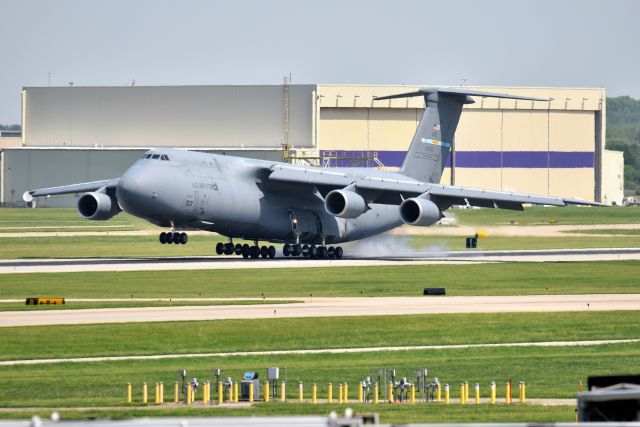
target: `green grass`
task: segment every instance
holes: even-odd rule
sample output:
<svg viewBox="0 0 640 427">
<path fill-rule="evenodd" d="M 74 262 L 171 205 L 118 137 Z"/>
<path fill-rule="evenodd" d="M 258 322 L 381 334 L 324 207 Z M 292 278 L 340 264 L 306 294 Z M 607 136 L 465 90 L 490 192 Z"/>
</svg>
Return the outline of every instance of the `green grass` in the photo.
<svg viewBox="0 0 640 427">
<path fill-rule="evenodd" d="M 210 377 L 212 368 L 222 368 L 222 376 L 238 379 L 246 370 L 257 370 L 262 378 L 267 366 L 286 367 L 286 377 L 289 384 L 287 395 L 290 400 L 298 394 L 296 386 L 300 380 L 307 385 L 318 383 L 318 396 L 326 396 L 327 383 L 349 382 L 352 400 L 357 382 L 370 375 L 375 378 L 378 367 L 396 368 L 398 376 L 412 378 L 416 368 L 428 368 L 431 376 L 451 385 L 453 398 L 457 397 L 460 382 L 480 383 L 482 393 L 486 397 L 490 381 L 497 381 L 499 395 L 504 395 L 504 383 L 510 379 L 527 382 L 527 398 L 573 398 L 577 392 L 579 381 L 586 381 L 588 376 L 632 372 L 636 371 L 640 345 L 636 343 L 580 347 L 515 348 L 417 351 L 347 354 L 249 356 L 84 363 L 20 366 L 0 366 L 0 401 L 6 407 L 54 406 L 59 407 L 88 406 L 112 406 L 124 404 L 126 385 L 130 381 L 134 387 L 134 402 L 140 405 L 142 383 L 154 384 L 161 381 L 165 384 L 165 396 L 171 396 L 171 386 L 177 379 L 178 370 L 185 368 L 189 378 L 195 377 L 202 381 Z"/>
<path fill-rule="evenodd" d="M 24 302 L 0 302 L 0 311 L 35 311 L 58 310 L 81 309 L 114 308 L 149 307 L 194 306 L 218 306 L 241 305 L 249 305 L 264 304 L 265 302 L 258 300 L 232 300 L 228 301 L 129 301 L 85 301 L 71 302 L 67 301 L 64 305 L 25 305 Z M 295 300 L 269 300 L 268 304 L 285 304 L 289 303 L 300 302 Z"/>
<path fill-rule="evenodd" d="M 40 208 L 36 209 L 16 208 L 2 208 L 0 211 L 0 229 L 6 229 L 5 232 L 13 231 L 6 228 L 19 227 L 25 229 L 25 231 L 43 231 L 39 228 L 29 229 L 33 227 L 51 227 L 52 230 L 59 230 L 59 227 L 82 227 L 111 226 L 126 227 L 131 230 L 156 229 L 154 225 L 126 213 L 122 212 L 108 221 L 92 221 L 84 219 L 77 213 L 76 209 L 70 208 Z"/>
<path fill-rule="evenodd" d="M 640 229 L 590 229 L 588 230 L 570 230 L 566 231 L 567 233 L 584 234 L 601 234 L 620 235 L 624 235 L 633 236 L 640 235 Z"/>
<path fill-rule="evenodd" d="M 588 236 L 548 237 L 526 236 L 517 237 L 513 236 L 490 236 L 478 240 L 478 248 L 474 251 L 493 250 L 529 250 L 554 249 L 614 248 L 640 248 L 640 235 L 634 236 Z M 421 251 L 437 252 L 444 251 L 465 251 L 465 237 L 432 236 L 414 235 L 407 239 L 412 247 Z"/>
<path fill-rule="evenodd" d="M 640 325 L 637 312 L 630 311 L 610 312 L 585 312 L 566 313 L 445 314 L 441 315 L 387 316 L 308 318 L 290 318 L 149 323 L 104 324 L 0 328 L 0 340 L 3 344 L 0 360 L 105 356 L 138 355 L 302 349 L 345 348 L 420 345 L 470 344 L 640 338 Z"/>
<path fill-rule="evenodd" d="M 626 207 L 608 207 L 604 208 L 598 207 L 527 207 L 523 212 L 497 209 L 455 209 L 444 212 L 446 216 L 454 216 L 460 225 L 540 225 L 561 224 L 565 225 L 586 224 L 619 224 L 640 223 L 640 208 L 632 206 Z"/>
<path fill-rule="evenodd" d="M 52 295 L 68 298 L 123 298 L 138 297 L 167 298 L 190 297 L 260 297 L 307 298 L 311 296 L 421 296 L 424 287 L 445 287 L 448 295 L 507 295 L 548 294 L 633 293 L 639 292 L 637 277 L 640 261 L 603 261 L 597 262 L 547 263 L 411 265 L 397 266 L 285 269 L 250 269 L 224 270 L 101 272 L 0 274 L 0 294 L 4 298 L 20 298 Z"/>
<path fill-rule="evenodd" d="M 342 414 L 347 407 L 352 408 L 355 414 L 363 414 L 378 413 L 382 424 L 474 422 L 512 422 L 543 423 L 575 421 L 575 406 L 510 405 L 466 405 L 468 406 L 435 404 L 397 405 L 363 405 L 351 403 L 346 405 L 267 403 L 259 403 L 250 408 L 220 408 L 213 406 L 208 408 L 198 407 L 181 407 L 168 409 L 144 408 L 89 410 L 75 411 L 65 410 L 59 411 L 62 420 L 113 419 L 125 419 L 137 417 L 182 417 L 186 416 L 215 417 L 242 416 L 246 417 L 298 415 L 303 416 L 327 416 L 332 410 Z M 34 415 L 39 415 L 44 421 L 50 417 L 50 411 L 7 412 L 0 412 L 0 419 L 29 419 Z"/>
</svg>

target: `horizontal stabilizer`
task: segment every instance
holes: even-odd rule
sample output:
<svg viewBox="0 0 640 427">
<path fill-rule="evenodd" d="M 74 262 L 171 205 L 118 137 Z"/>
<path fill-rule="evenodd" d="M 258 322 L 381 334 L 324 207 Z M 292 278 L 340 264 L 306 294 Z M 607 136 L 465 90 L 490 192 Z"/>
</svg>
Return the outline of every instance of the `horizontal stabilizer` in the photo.
<svg viewBox="0 0 640 427">
<path fill-rule="evenodd" d="M 422 96 L 426 96 L 437 93 L 455 96 L 474 96 L 522 100 L 541 101 L 547 102 L 551 100 L 544 98 L 540 98 L 520 96 L 501 93 L 481 91 L 472 89 L 462 88 L 445 88 L 423 87 L 418 91 L 379 97 L 375 97 L 374 100 L 381 100 Z"/>
</svg>

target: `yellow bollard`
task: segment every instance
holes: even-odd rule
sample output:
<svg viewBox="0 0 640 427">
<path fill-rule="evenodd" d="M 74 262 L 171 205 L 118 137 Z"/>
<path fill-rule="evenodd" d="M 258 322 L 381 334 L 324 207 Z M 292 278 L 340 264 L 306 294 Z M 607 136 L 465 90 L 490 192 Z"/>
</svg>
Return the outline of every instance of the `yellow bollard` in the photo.
<svg viewBox="0 0 640 427">
<path fill-rule="evenodd" d="M 155 404 L 159 404 L 160 402 L 160 395 L 159 384 L 157 383 L 155 384 L 154 395 L 154 402 Z"/>
<path fill-rule="evenodd" d="M 450 389 L 449 384 L 445 384 L 445 404 L 450 404 Z"/>
<path fill-rule="evenodd" d="M 412 384 L 410 387 L 410 402 L 411 404 L 415 404 L 416 400 L 415 399 L 415 385 Z"/>
<path fill-rule="evenodd" d="M 338 389 L 338 403 L 341 404 L 343 403 L 343 385 L 344 384 L 340 383 Z"/>
<path fill-rule="evenodd" d="M 174 384 L 174 403 L 178 403 L 179 401 L 179 383 L 176 381 Z"/>
<path fill-rule="evenodd" d="M 329 383 L 328 386 L 328 400 L 327 398 L 328 403 L 332 403 L 333 402 L 332 389 L 332 383 Z"/>
<path fill-rule="evenodd" d="M 285 402 L 286 400 L 286 384 L 283 380 L 281 383 L 281 393 L 280 400 L 281 402 Z"/>
<path fill-rule="evenodd" d="M 233 384 L 234 399 L 232 400 L 236 403 L 238 403 L 238 384 L 237 382 Z"/>
<path fill-rule="evenodd" d="M 358 386 L 358 403 L 363 403 L 363 387 L 362 383 L 359 383 Z"/>
<path fill-rule="evenodd" d="M 191 393 L 191 403 L 194 403 L 196 399 L 196 392 L 195 388 L 192 388 Z"/>
<path fill-rule="evenodd" d="M 376 406 L 379 402 L 379 387 L 378 383 L 375 383 L 374 386 L 374 403 Z"/>
<path fill-rule="evenodd" d="M 475 403 L 478 404 L 480 403 L 480 387 L 479 383 L 476 383 L 474 389 L 475 387 Z"/>
<path fill-rule="evenodd" d="M 192 402 L 192 396 L 193 398 L 192 390 L 192 386 L 193 385 L 189 384 L 187 386 L 187 402 L 186 400 L 187 405 L 190 405 Z"/>
<path fill-rule="evenodd" d="M 164 391 L 163 382 L 160 382 L 160 404 L 163 404 L 164 402 Z"/>
<path fill-rule="evenodd" d="M 147 404 L 148 402 L 147 384 L 146 382 L 144 383 L 143 384 L 143 404 Z"/>
<path fill-rule="evenodd" d="M 299 402 L 302 403 L 304 402 L 304 391 L 303 387 L 304 387 L 302 382 L 299 382 Z"/>
<path fill-rule="evenodd" d="M 461 383 L 460 388 L 460 404 L 462 405 L 466 404 L 465 397 L 465 390 L 464 383 Z"/>
<path fill-rule="evenodd" d="M 230 403 L 233 403 L 234 399 L 233 390 L 233 384 L 230 384 L 229 386 L 228 397 L 227 401 Z"/>
<path fill-rule="evenodd" d="M 442 384 L 438 383 L 437 385 L 436 400 L 439 404 L 442 400 Z"/>
<path fill-rule="evenodd" d="M 132 387 L 131 383 L 128 383 L 127 386 L 127 403 L 132 403 Z"/>
<path fill-rule="evenodd" d="M 464 403 L 467 404 L 468 404 L 469 398 L 469 388 L 468 381 L 464 381 L 464 385 L 465 389 L 464 392 L 465 396 Z"/>
<path fill-rule="evenodd" d="M 249 385 L 249 403 L 253 403 L 254 401 L 254 386 L 253 382 L 250 382 Z"/>
<path fill-rule="evenodd" d="M 524 382 L 522 380 L 519 384 L 519 403 L 521 404 L 525 404 L 526 398 L 526 394 L 525 390 L 526 386 Z"/>
<path fill-rule="evenodd" d="M 218 403 L 219 405 L 223 404 L 224 399 L 223 388 L 222 382 L 219 382 L 218 385 Z"/>
<path fill-rule="evenodd" d="M 496 385 L 495 381 L 492 381 L 490 385 L 490 400 L 491 404 L 496 404 Z"/>
<path fill-rule="evenodd" d="M 270 398 L 269 391 L 269 382 L 267 381 L 265 381 L 264 386 L 264 401 L 267 402 L 268 402 Z"/>
<path fill-rule="evenodd" d="M 343 403 L 347 403 L 348 401 L 348 383 L 345 382 L 343 385 Z"/>
<path fill-rule="evenodd" d="M 388 401 L 389 403 L 393 403 L 394 402 L 393 389 L 393 383 L 390 382 L 388 385 Z"/>
<path fill-rule="evenodd" d="M 312 404 L 316 404 L 317 402 L 317 387 L 316 383 L 313 383 L 312 388 Z"/>
<path fill-rule="evenodd" d="M 505 389 L 506 392 L 505 397 L 505 404 L 511 404 L 510 397 L 511 392 L 510 387 L 510 385 L 507 381 Z"/>
<path fill-rule="evenodd" d="M 203 404 L 208 405 L 209 403 L 209 383 L 210 382 L 206 381 L 203 386 L 203 396 L 202 401 L 203 399 Z"/>
</svg>

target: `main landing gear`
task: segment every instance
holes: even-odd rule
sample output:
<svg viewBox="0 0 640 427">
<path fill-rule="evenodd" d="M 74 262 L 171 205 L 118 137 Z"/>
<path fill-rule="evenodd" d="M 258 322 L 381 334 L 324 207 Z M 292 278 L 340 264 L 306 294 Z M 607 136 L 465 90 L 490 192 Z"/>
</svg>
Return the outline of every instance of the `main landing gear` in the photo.
<svg viewBox="0 0 640 427">
<path fill-rule="evenodd" d="M 253 259 L 264 258 L 262 259 L 270 258 L 270 259 L 274 258 L 276 254 L 276 250 L 274 246 L 258 246 L 257 240 L 253 246 L 246 244 L 234 244 L 231 241 L 227 243 L 218 242 L 216 246 L 216 253 L 219 255 L 241 255 L 245 259 L 249 258 Z"/>
<path fill-rule="evenodd" d="M 186 244 L 188 241 L 188 235 L 183 232 L 162 232 L 159 236 L 159 240 L 161 244 Z"/>
<path fill-rule="evenodd" d="M 283 248 L 283 253 L 285 257 L 288 256 L 296 257 L 301 255 L 306 258 L 334 259 L 340 259 L 343 255 L 343 249 L 339 246 L 335 247 L 331 246 L 327 247 L 322 245 L 321 246 L 292 244 L 285 244 Z"/>
</svg>

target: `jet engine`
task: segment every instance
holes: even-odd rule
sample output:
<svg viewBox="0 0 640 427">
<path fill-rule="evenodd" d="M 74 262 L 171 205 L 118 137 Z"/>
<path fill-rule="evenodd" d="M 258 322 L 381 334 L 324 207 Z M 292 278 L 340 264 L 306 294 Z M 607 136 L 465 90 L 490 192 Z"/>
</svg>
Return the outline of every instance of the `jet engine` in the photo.
<svg viewBox="0 0 640 427">
<path fill-rule="evenodd" d="M 367 211 L 368 207 L 364 198 L 355 192 L 343 189 L 330 191 L 325 198 L 325 208 L 327 212 L 334 216 L 344 218 L 355 218 Z"/>
<path fill-rule="evenodd" d="M 411 198 L 404 200 L 400 206 L 400 215 L 403 222 L 410 225 L 417 226 L 428 226 L 432 225 L 441 219 L 443 215 L 437 205 L 428 199 L 422 198 Z"/>
<path fill-rule="evenodd" d="M 111 218 L 121 211 L 116 199 L 108 194 L 97 192 L 90 192 L 82 195 L 77 202 L 77 212 L 83 217 L 90 220 L 107 220 Z"/>
</svg>

